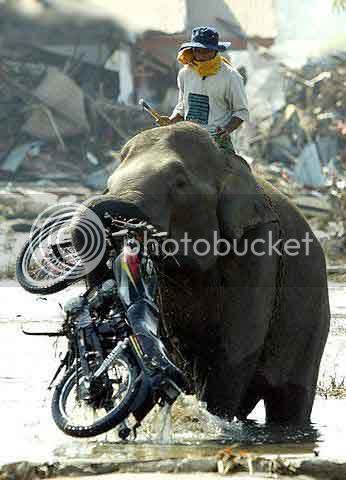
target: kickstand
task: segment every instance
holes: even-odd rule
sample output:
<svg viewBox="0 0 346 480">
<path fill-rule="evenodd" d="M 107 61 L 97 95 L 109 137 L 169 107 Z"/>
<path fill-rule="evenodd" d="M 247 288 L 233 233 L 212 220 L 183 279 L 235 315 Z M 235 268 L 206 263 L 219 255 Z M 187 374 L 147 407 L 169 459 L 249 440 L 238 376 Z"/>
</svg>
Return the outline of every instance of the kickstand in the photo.
<svg viewBox="0 0 346 480">
<path fill-rule="evenodd" d="M 134 437 L 134 440 L 136 440 L 137 436 L 137 430 L 141 425 L 140 421 L 139 423 L 138 421 L 133 427 L 132 429 Z"/>
<path fill-rule="evenodd" d="M 131 428 L 128 424 L 128 420 L 124 420 L 119 426 L 118 430 L 118 434 L 122 441 L 127 441 L 131 434 L 133 435 L 133 436 L 132 440 L 136 440 L 137 436 L 137 429 L 140 425 L 139 421 Z"/>
</svg>

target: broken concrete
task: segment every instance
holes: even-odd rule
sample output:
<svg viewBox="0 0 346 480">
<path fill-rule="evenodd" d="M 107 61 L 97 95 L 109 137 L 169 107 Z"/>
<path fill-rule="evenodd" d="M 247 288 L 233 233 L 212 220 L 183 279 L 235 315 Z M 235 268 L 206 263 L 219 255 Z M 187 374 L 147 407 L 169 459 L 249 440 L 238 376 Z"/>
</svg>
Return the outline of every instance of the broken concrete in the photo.
<svg viewBox="0 0 346 480">
<path fill-rule="evenodd" d="M 280 479 L 289 478 L 305 478 L 318 479 L 333 478 L 333 480 L 344 480 L 346 476 L 346 462 L 329 459 L 322 459 L 315 457 L 306 458 L 274 457 L 269 458 L 250 455 L 245 452 L 239 451 L 233 454 L 234 449 L 230 447 L 223 450 L 215 457 L 188 459 L 183 458 L 151 461 L 142 461 L 97 463 L 85 462 L 80 463 L 71 461 L 67 463 L 59 462 L 38 464 L 27 462 L 20 462 L 4 465 L 0 469 L 0 480 L 33 480 L 37 478 L 89 477 L 102 475 L 104 480 L 111 480 L 118 477 L 113 474 L 130 474 L 137 474 L 160 473 L 160 479 L 162 474 L 180 474 L 178 478 L 185 478 L 181 474 L 211 473 L 224 475 L 231 474 L 233 478 L 251 478 L 246 476 L 246 472 L 253 478 L 276 478 Z"/>
<path fill-rule="evenodd" d="M 55 68 L 49 66 L 45 77 L 41 83 L 33 93 L 47 108 L 54 108 L 52 112 L 33 106 L 34 111 L 22 128 L 22 130 L 32 136 L 47 140 L 53 139 L 60 134 L 61 137 L 76 135 L 90 130 L 84 107 L 84 96 L 82 91 L 74 81 Z"/>
</svg>

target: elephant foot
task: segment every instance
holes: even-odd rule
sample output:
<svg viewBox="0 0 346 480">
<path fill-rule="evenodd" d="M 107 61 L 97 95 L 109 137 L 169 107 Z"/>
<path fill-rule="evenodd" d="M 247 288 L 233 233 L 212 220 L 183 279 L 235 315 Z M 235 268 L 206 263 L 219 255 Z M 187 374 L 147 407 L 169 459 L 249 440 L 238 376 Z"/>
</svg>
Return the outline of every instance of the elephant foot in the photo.
<svg viewBox="0 0 346 480">
<path fill-rule="evenodd" d="M 310 422 L 310 418 L 314 396 L 312 392 L 300 386 L 291 384 L 278 387 L 269 387 L 265 393 L 264 399 L 266 414 L 266 422 L 278 424 L 295 425 L 307 424 Z"/>
<path fill-rule="evenodd" d="M 260 400 L 264 400 L 266 415 L 266 423 L 285 425 L 309 424 L 314 395 L 308 390 L 298 385 L 290 384 L 278 387 L 274 387 L 268 383 L 264 376 L 260 375 L 255 377 L 249 386 L 237 410 L 236 415 L 239 420 L 246 422 L 248 416 L 256 406 Z"/>
</svg>

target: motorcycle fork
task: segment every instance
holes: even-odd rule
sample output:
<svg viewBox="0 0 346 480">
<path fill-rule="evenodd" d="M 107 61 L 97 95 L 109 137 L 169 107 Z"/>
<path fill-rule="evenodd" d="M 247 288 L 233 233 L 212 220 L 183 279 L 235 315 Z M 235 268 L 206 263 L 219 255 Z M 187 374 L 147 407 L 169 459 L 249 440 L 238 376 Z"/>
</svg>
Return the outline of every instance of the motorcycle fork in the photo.
<svg viewBox="0 0 346 480">
<path fill-rule="evenodd" d="M 86 344 L 85 333 L 83 328 L 80 328 L 77 334 L 77 339 L 78 351 L 82 370 L 87 379 L 89 379 L 91 375 L 90 369 L 89 366 L 87 359 L 88 357 L 88 353 L 86 348 Z"/>
<path fill-rule="evenodd" d="M 68 369 L 71 364 L 72 364 L 75 357 L 74 353 L 71 352 L 71 350 L 68 350 L 65 355 L 63 359 L 61 361 L 51 381 L 48 386 L 47 390 L 51 390 L 52 386 L 62 370 L 64 368 Z"/>
<path fill-rule="evenodd" d="M 137 429 L 141 422 L 156 404 L 156 403 L 162 407 L 167 403 L 172 405 L 182 392 L 180 388 L 171 380 L 162 380 L 158 386 L 153 381 L 144 359 L 144 355 L 138 340 L 134 334 L 129 337 L 132 351 L 138 362 L 141 368 L 141 372 L 136 381 L 142 382 L 141 383 L 140 389 L 131 409 L 132 412 L 137 421 L 136 427 Z"/>
</svg>

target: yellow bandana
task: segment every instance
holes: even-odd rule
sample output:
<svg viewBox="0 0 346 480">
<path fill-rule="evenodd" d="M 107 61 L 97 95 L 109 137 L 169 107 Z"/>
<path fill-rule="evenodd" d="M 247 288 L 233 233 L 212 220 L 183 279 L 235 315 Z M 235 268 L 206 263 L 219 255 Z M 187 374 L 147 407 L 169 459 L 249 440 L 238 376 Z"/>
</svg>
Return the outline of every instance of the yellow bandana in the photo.
<svg viewBox="0 0 346 480">
<path fill-rule="evenodd" d="M 179 62 L 185 65 L 188 65 L 192 68 L 202 77 L 204 77 L 217 74 L 221 67 L 222 62 L 231 65 L 228 59 L 224 57 L 217 54 L 213 59 L 201 62 L 194 59 L 193 52 L 191 48 L 187 48 L 180 51 L 177 58 Z"/>
</svg>

